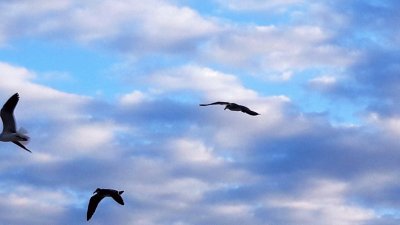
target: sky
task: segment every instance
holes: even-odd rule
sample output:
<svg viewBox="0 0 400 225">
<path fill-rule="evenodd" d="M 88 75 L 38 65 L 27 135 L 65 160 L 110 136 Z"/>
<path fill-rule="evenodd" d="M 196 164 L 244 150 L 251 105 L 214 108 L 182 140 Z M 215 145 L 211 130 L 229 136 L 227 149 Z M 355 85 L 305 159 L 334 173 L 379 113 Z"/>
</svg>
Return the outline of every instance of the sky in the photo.
<svg viewBox="0 0 400 225">
<path fill-rule="evenodd" d="M 20 100 L 15 110 L 17 125 L 26 129 L 31 139 L 27 146 L 31 154 L 10 143 L 0 143 L 0 223 L 11 225 L 75 224 L 182 225 L 229 225 L 236 224 L 269 225 L 395 225 L 400 223 L 400 109 L 397 103 L 400 97 L 400 2 L 396 0 L 320 0 L 246 0 L 163 0 L 90 0 L 86 1 L 70 0 L 0 0 L 0 101 L 4 102 L 15 93 L 20 93 Z M 86 222 L 86 209 L 93 192 L 97 187 L 123 190 L 124 206 L 104 198 L 91 220 Z M 253 117 L 239 112 L 224 111 L 222 106 L 199 107 L 199 103 L 208 103 L 217 101 L 228 101 L 245 105 L 262 115 Z"/>
</svg>

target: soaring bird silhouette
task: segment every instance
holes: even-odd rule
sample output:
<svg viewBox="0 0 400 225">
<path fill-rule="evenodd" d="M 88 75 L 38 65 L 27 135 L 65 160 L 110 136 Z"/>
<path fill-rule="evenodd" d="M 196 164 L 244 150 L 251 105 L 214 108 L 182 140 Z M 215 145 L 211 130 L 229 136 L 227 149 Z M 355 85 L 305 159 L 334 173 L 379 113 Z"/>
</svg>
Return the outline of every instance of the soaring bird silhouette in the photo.
<svg viewBox="0 0 400 225">
<path fill-rule="evenodd" d="M 19 99 L 19 95 L 20 94 L 16 93 L 12 96 L 11 96 L 3 106 L 1 110 L 1 117 L 3 124 L 3 130 L 1 134 L 0 135 L 0 141 L 7 142 L 12 142 L 25 150 L 29 152 L 32 152 L 24 146 L 20 141 L 28 141 L 29 137 L 24 133 L 26 133 L 22 128 L 17 131 L 16 128 L 16 124 L 15 119 L 13 113 Z"/>
<path fill-rule="evenodd" d="M 100 201 L 105 197 L 111 197 L 117 202 L 122 205 L 124 205 L 124 202 L 121 196 L 121 194 L 125 191 L 119 191 L 111 189 L 104 189 L 98 188 L 92 193 L 94 194 L 90 199 L 88 206 L 87 215 L 87 222 L 92 217 Z"/>
<path fill-rule="evenodd" d="M 200 104 L 200 106 L 218 105 L 226 105 L 224 109 L 224 110 L 228 109 L 232 111 L 240 111 L 248 114 L 253 116 L 260 115 L 259 113 L 253 111 L 246 107 L 242 105 L 236 104 L 237 103 L 221 102 L 220 101 L 216 102 L 207 104 Z"/>
</svg>

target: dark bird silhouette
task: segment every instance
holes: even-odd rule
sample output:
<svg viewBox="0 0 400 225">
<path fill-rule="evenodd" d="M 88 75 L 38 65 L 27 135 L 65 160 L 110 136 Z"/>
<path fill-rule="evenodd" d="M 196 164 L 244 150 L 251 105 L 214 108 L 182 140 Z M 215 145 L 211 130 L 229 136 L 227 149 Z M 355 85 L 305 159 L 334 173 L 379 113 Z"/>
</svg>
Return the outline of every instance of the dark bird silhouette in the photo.
<svg viewBox="0 0 400 225">
<path fill-rule="evenodd" d="M 245 106 L 234 103 L 224 102 L 213 102 L 215 103 L 204 104 L 200 104 L 200 106 L 218 105 L 226 105 L 224 109 L 224 110 L 228 109 L 232 111 L 240 111 L 248 114 L 253 116 L 260 115 L 259 113 L 253 111 L 246 107 Z"/>
<path fill-rule="evenodd" d="M 3 106 L 1 110 L 1 117 L 3 124 L 3 130 L 1 134 L 0 135 L 0 141 L 7 142 L 12 142 L 25 150 L 29 152 L 32 152 L 24 146 L 21 142 L 22 141 L 27 141 L 30 139 L 29 138 L 26 134 L 26 133 L 22 128 L 17 131 L 16 128 L 16 124 L 14 116 L 14 110 L 19 100 L 19 95 L 20 94 L 16 93 L 12 96 L 11 96 Z"/>
<path fill-rule="evenodd" d="M 100 201 L 105 197 L 111 197 L 117 202 L 122 205 L 124 205 L 124 202 L 121 196 L 121 194 L 125 191 L 119 191 L 111 189 L 104 189 L 98 188 L 92 193 L 94 194 L 90 199 L 88 206 L 87 215 L 87 220 L 88 222 L 93 215 Z"/>
</svg>

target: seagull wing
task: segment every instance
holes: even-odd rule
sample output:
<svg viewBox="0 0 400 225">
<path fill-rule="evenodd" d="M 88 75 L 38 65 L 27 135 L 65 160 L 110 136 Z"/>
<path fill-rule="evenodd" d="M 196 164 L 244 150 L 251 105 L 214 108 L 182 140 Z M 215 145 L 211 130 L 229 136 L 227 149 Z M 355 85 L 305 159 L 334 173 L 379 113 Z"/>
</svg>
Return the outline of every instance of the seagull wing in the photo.
<svg viewBox="0 0 400 225">
<path fill-rule="evenodd" d="M 17 141 L 13 141 L 13 143 L 17 145 L 27 151 L 31 153 L 31 151 L 24 146 L 24 145 Z"/>
<path fill-rule="evenodd" d="M 13 113 L 16 106 L 18 102 L 19 98 L 18 92 L 8 99 L 6 103 L 3 106 L 1 110 L 1 117 L 3 124 L 3 132 L 16 132 L 16 126 L 15 119 Z"/>
<path fill-rule="evenodd" d="M 241 106 L 241 111 L 250 115 L 255 116 L 260 114 L 256 112 L 255 112 L 244 106 Z"/>
<path fill-rule="evenodd" d="M 95 194 L 97 195 L 93 195 L 90 199 L 87 212 L 87 221 L 90 220 L 90 219 L 93 215 L 99 203 L 104 197 L 103 195 Z"/>
<path fill-rule="evenodd" d="M 114 192 L 110 195 L 116 202 L 117 202 L 122 205 L 124 205 L 124 202 L 121 196 L 118 192 L 118 191 Z"/>
<path fill-rule="evenodd" d="M 221 102 L 220 101 L 216 102 L 207 104 L 200 104 L 200 106 L 204 106 L 215 105 L 227 105 L 231 103 L 227 102 Z"/>
</svg>

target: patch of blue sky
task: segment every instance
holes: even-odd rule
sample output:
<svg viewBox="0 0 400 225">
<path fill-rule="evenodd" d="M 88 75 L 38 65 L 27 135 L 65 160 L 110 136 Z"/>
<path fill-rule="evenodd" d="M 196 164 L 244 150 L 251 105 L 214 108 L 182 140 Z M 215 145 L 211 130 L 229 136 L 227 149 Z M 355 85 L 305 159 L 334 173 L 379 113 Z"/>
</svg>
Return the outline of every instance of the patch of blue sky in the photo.
<svg viewBox="0 0 400 225">
<path fill-rule="evenodd" d="M 129 67 L 134 70 L 132 75 L 139 75 L 150 74 L 154 72 L 170 68 L 177 68 L 187 64 L 190 64 L 192 60 L 191 57 L 187 57 L 184 53 L 183 55 L 178 54 L 174 55 L 170 54 L 147 54 L 149 55 L 144 55 L 137 59 L 134 63 L 130 65 L 128 64 L 126 68 L 129 70 Z"/>
<path fill-rule="evenodd" d="M 354 31 L 350 38 L 343 38 L 339 40 L 340 44 L 347 46 L 354 49 L 355 48 L 363 50 L 365 49 L 378 48 L 386 47 L 387 48 L 391 48 L 396 47 L 390 41 L 385 35 L 385 34 L 374 32 L 376 31 L 370 30 L 357 30 L 359 31 Z"/>
<path fill-rule="evenodd" d="M 27 39 L 19 39 L 11 42 L 6 48 L 1 49 L 0 56 L 1 61 L 25 68 L 36 73 L 36 78 L 35 82 L 63 91 L 87 95 L 92 96 L 100 93 L 106 95 L 115 92 L 118 88 L 117 81 L 110 76 L 103 76 L 110 68 L 120 60 L 117 55 L 103 54 L 102 52 L 74 44 L 65 42 L 52 42 L 43 40 Z"/>
<path fill-rule="evenodd" d="M 180 3 L 183 5 L 190 7 L 198 12 L 203 16 L 216 17 L 220 19 L 233 21 L 236 24 L 255 24 L 260 26 L 265 25 L 279 25 L 288 24 L 293 22 L 293 16 L 297 14 L 297 12 L 305 10 L 306 5 L 295 4 L 293 5 L 280 8 L 260 9 L 229 10 L 229 8 L 222 8 L 223 6 L 216 1 L 200 1 L 191 0 Z"/>
<path fill-rule="evenodd" d="M 349 99 L 338 97 L 336 93 L 323 93 L 311 89 L 308 84 L 311 79 L 322 74 L 336 73 L 334 69 L 320 68 L 311 68 L 313 69 L 306 70 L 293 77 L 292 85 L 298 88 L 288 94 L 288 95 L 299 109 L 303 112 L 308 113 L 322 113 L 327 115 L 331 123 L 335 125 L 349 124 L 353 125 L 357 125 L 361 123 L 359 116 L 360 112 L 365 109 L 366 105 L 362 103 L 356 104 Z"/>
<path fill-rule="evenodd" d="M 189 7 L 200 13 L 202 15 L 212 15 L 219 11 L 220 11 L 218 3 L 214 0 L 205 0 L 201 1 L 193 0 L 177 0 L 177 3 L 182 7 Z"/>
<path fill-rule="evenodd" d="M 291 9 L 287 9 L 284 11 L 279 11 L 279 10 L 275 12 L 272 10 L 248 11 L 221 11 L 218 16 L 235 22 L 235 24 L 253 24 L 259 26 L 268 26 L 272 25 L 277 26 L 292 24 L 294 19 L 293 17 L 299 9 L 294 7 Z"/>
<path fill-rule="evenodd" d="M 377 214 L 382 217 L 391 217 L 396 219 L 400 219 L 400 210 L 399 210 L 395 208 L 380 208 L 376 209 Z"/>
<path fill-rule="evenodd" d="M 362 104 L 358 105 L 346 100 L 340 99 L 332 99 L 324 97 L 316 93 L 312 94 L 308 93 L 300 97 L 301 100 L 296 101 L 300 103 L 297 104 L 302 111 L 308 113 L 317 113 L 326 114 L 329 120 L 332 125 L 352 125 L 356 126 L 361 124 L 362 120 L 360 117 L 360 113 L 366 106 Z"/>
</svg>

